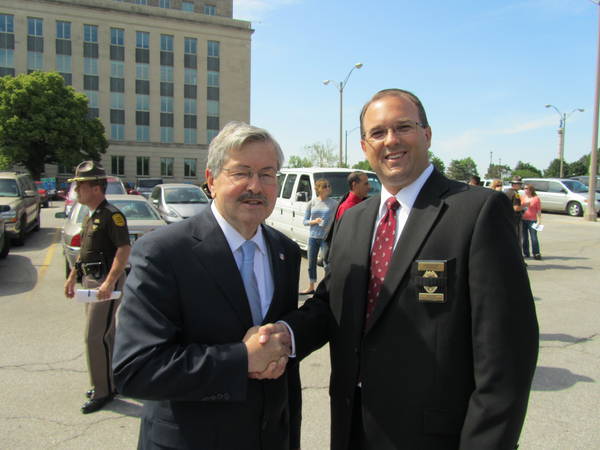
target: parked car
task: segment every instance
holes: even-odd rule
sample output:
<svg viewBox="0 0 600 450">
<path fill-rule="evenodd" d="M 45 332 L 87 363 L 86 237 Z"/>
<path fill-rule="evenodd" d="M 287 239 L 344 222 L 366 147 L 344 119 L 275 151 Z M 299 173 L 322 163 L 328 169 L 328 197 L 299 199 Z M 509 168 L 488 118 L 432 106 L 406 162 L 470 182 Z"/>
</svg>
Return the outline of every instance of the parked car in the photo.
<svg viewBox="0 0 600 450">
<path fill-rule="evenodd" d="M 571 179 L 549 178 L 526 178 L 522 180 L 524 184 L 531 184 L 535 187 L 536 192 L 540 199 L 543 211 L 560 212 L 565 212 L 571 216 L 582 216 L 587 208 L 588 196 L 588 188 L 579 181 Z M 595 193 L 595 205 L 596 211 L 600 211 L 600 194 Z"/>
<path fill-rule="evenodd" d="M 4 219 L 0 216 L 0 259 L 4 259 L 8 255 L 10 247 L 10 239 L 7 232 L 5 230 L 5 223 Z M 0 213 L 8 209 L 9 208 L 5 205 L 0 205 Z"/>
<path fill-rule="evenodd" d="M 40 181 L 36 181 L 34 182 L 40 195 L 40 200 L 42 207 L 47 208 L 49 207 L 49 195 L 48 191 L 44 188 L 44 183 Z"/>
<path fill-rule="evenodd" d="M 585 175 L 587 176 L 576 176 L 570 177 L 570 179 L 574 179 L 581 182 L 582 183 L 587 187 L 589 187 L 589 176 Z M 596 192 L 600 193 L 600 176 L 596 176 Z"/>
<path fill-rule="evenodd" d="M 135 196 L 124 194 L 112 195 L 110 194 L 106 196 L 108 201 L 119 209 L 126 216 L 131 244 L 144 234 L 166 224 L 160 217 L 148 200 L 141 196 Z M 56 218 L 66 218 L 62 230 L 62 240 L 63 252 L 65 256 L 65 264 L 66 276 L 68 276 L 79 254 L 81 243 L 80 231 L 83 220 L 89 213 L 87 206 L 83 205 L 76 201 L 72 208 L 71 212 L 68 216 L 63 212 L 54 214 Z"/>
<path fill-rule="evenodd" d="M 7 207 L 0 215 L 5 221 L 5 230 L 16 245 L 23 245 L 26 237 L 26 233 L 30 231 L 36 231 L 40 229 L 40 196 L 32 179 L 28 174 L 13 172 L 0 172 L 0 205 Z"/>
<path fill-rule="evenodd" d="M 163 183 L 163 178 L 138 178 L 134 189 L 140 194 L 147 198 L 149 197 L 154 187 L 159 184 Z"/>
<path fill-rule="evenodd" d="M 168 223 L 175 223 L 192 216 L 200 212 L 209 205 L 209 199 L 200 187 L 190 184 L 177 184 L 160 184 L 155 186 L 150 195 L 150 201 L 156 208 L 163 219 Z"/>
<path fill-rule="evenodd" d="M 106 195 L 124 194 L 128 194 L 123 183 L 120 178 L 116 177 L 107 177 L 107 184 Z M 77 195 L 75 191 L 76 183 L 71 183 L 69 187 L 68 193 L 65 200 L 64 209 L 65 215 L 69 215 L 70 211 L 77 199 Z"/>
<path fill-rule="evenodd" d="M 315 192 L 315 181 L 321 178 L 326 178 L 331 186 L 330 197 L 338 201 L 348 190 L 347 176 L 355 170 L 340 168 L 312 168 L 290 169 L 283 168 L 278 175 L 278 195 L 275 208 L 265 222 L 269 225 L 277 229 L 295 241 L 303 250 L 307 249 L 309 227 L 303 224 L 304 215 L 307 203 L 312 199 Z M 369 195 L 379 194 L 381 190 L 381 184 L 375 172 L 364 171 L 367 175 L 371 187 Z"/>
</svg>

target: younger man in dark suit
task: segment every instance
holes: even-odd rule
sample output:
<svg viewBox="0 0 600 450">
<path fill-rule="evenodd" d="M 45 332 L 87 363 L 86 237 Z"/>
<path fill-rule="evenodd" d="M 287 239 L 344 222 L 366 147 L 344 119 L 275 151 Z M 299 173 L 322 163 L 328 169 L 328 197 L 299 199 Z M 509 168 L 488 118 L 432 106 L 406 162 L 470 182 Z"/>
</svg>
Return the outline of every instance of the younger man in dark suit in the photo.
<svg viewBox="0 0 600 450">
<path fill-rule="evenodd" d="M 206 176 L 213 200 L 210 208 L 187 220 L 153 231 L 136 242 L 131 257 L 132 266 L 119 315 L 114 362 L 114 376 L 120 393 L 145 400 L 140 435 L 139 448 L 278 450 L 297 449 L 300 445 L 300 382 L 297 362 L 289 364 L 280 378 L 264 381 L 251 378 L 268 368 L 270 376 L 283 371 L 290 348 L 288 335 L 280 334 L 264 345 L 259 344 L 256 325 L 275 320 L 297 308 L 300 255 L 298 246 L 280 233 L 261 224 L 273 209 L 277 193 L 277 173 L 283 162 L 282 150 L 267 131 L 236 121 L 225 126 L 209 147 Z"/>
</svg>

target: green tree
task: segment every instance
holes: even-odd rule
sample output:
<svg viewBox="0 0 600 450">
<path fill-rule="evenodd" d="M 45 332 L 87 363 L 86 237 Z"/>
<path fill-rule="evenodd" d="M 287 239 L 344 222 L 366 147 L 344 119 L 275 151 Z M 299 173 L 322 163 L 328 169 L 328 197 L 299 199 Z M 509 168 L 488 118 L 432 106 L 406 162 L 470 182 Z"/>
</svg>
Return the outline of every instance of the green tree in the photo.
<svg viewBox="0 0 600 450">
<path fill-rule="evenodd" d="M 456 180 L 464 181 L 468 181 L 470 177 L 474 175 L 478 175 L 477 168 L 476 164 L 472 158 L 468 157 L 463 159 L 457 160 L 452 160 L 445 174 L 450 178 Z"/>
<path fill-rule="evenodd" d="M 542 172 L 538 169 L 529 163 L 526 163 L 519 161 L 512 172 L 513 176 L 517 175 L 523 178 L 540 177 L 542 176 Z"/>
<path fill-rule="evenodd" d="M 586 168 L 586 172 L 580 175 L 589 175 L 590 163 L 591 157 L 590 153 L 586 153 L 577 161 L 582 163 Z M 600 149 L 598 149 L 597 154 L 597 159 L 598 165 L 596 169 L 596 174 L 600 174 Z"/>
<path fill-rule="evenodd" d="M 507 165 L 491 164 L 488 168 L 484 178 L 497 178 L 502 180 L 508 176 L 511 172 L 511 168 Z"/>
<path fill-rule="evenodd" d="M 312 167 L 312 162 L 307 158 L 303 158 L 299 156 L 294 155 L 289 158 L 287 166 L 291 168 L 301 168 Z"/>
<path fill-rule="evenodd" d="M 429 159 L 434 166 L 439 172 L 443 174 L 445 171 L 445 165 L 443 161 L 438 157 L 430 151 L 428 152 L 429 156 Z"/>
<path fill-rule="evenodd" d="M 560 160 L 557 158 L 551 162 L 549 166 L 544 172 L 544 177 L 550 177 L 555 178 L 560 176 Z M 565 167 L 563 165 L 563 171 Z"/>
<path fill-rule="evenodd" d="M 362 170 L 371 171 L 373 170 L 368 160 L 363 160 L 353 165 L 352 168 L 358 170 Z"/>
<path fill-rule="evenodd" d="M 305 146 L 304 148 L 307 153 L 310 160 L 315 167 L 335 167 L 338 161 L 338 157 L 335 153 L 334 148 L 329 140 L 327 143 L 316 142 L 313 144 Z"/>
<path fill-rule="evenodd" d="M 568 164 L 568 171 L 569 175 L 567 176 L 577 176 L 588 175 L 589 173 L 589 157 L 587 166 L 583 160 L 582 162 L 582 159 L 576 161 Z"/>
<path fill-rule="evenodd" d="M 108 146 L 104 133 L 104 128 L 99 119 L 88 117 L 88 109 L 86 96 L 65 85 L 62 76 L 54 72 L 35 72 L 14 77 L 8 76 L 0 78 L 0 154 L 12 164 L 20 164 L 29 170 L 33 177 L 38 179 L 44 170 L 44 164 L 59 163 L 71 168 L 85 159 L 98 161 Z"/>
</svg>

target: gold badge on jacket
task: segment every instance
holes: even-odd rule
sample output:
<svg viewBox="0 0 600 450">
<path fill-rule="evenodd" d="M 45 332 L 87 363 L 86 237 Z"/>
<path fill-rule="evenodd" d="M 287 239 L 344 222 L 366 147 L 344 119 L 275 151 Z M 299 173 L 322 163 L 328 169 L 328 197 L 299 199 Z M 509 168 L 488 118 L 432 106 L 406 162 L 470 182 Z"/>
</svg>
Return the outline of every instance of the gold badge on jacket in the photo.
<svg viewBox="0 0 600 450">
<path fill-rule="evenodd" d="M 125 220 L 122 214 L 118 213 L 114 213 L 112 217 L 113 221 L 117 227 L 123 227 L 125 224 Z"/>
<path fill-rule="evenodd" d="M 417 288 L 418 300 L 422 302 L 445 303 L 447 300 L 446 296 L 447 278 L 447 260 L 416 260 L 413 267 L 413 278 Z"/>
</svg>

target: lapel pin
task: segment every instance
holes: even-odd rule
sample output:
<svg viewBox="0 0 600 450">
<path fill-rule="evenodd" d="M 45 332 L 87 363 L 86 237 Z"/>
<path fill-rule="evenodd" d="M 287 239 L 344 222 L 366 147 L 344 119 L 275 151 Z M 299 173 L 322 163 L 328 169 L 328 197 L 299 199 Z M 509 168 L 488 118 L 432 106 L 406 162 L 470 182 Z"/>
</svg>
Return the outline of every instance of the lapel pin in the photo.
<svg viewBox="0 0 600 450">
<path fill-rule="evenodd" d="M 286 260 L 285 259 L 285 257 L 283 253 L 280 253 L 279 256 L 282 261 Z"/>
</svg>

